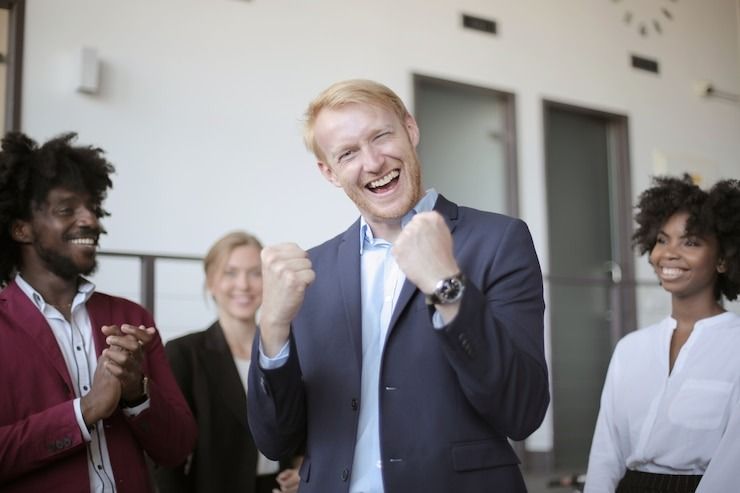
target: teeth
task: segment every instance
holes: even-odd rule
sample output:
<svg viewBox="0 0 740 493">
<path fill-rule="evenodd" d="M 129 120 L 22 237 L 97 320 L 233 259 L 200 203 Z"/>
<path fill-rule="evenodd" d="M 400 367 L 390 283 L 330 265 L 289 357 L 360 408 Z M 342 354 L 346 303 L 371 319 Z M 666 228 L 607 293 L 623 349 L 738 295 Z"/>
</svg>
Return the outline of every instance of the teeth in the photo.
<svg viewBox="0 0 740 493">
<path fill-rule="evenodd" d="M 377 188 L 385 185 L 400 175 L 399 171 L 394 170 L 382 178 L 377 180 L 370 182 L 370 188 Z"/>
<path fill-rule="evenodd" d="M 70 242 L 76 245 L 94 246 L 96 243 L 95 239 L 89 238 L 78 238 L 70 240 Z"/>
<path fill-rule="evenodd" d="M 676 268 L 672 268 L 664 267 L 661 269 L 662 275 L 663 277 L 668 278 L 675 278 L 679 277 L 682 273 L 682 269 Z"/>
</svg>

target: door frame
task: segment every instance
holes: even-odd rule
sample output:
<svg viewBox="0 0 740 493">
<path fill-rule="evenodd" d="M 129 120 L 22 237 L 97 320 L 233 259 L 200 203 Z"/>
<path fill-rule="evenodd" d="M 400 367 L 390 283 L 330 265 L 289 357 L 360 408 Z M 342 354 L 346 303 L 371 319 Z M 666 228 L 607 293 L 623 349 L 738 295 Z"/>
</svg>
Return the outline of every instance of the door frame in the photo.
<svg viewBox="0 0 740 493">
<path fill-rule="evenodd" d="M 633 230 L 629 133 L 629 118 L 625 115 L 543 98 L 542 103 L 543 127 L 543 152 L 545 176 L 552 171 L 552 164 L 547 149 L 549 138 L 550 110 L 561 110 L 580 115 L 596 117 L 606 121 L 607 161 L 610 190 L 610 214 L 612 226 L 612 255 L 619 268 L 612 270 L 612 283 L 609 290 L 611 313 L 609 332 L 612 349 L 625 334 L 635 329 L 637 324 L 636 301 L 635 258 L 632 249 L 632 234 Z M 567 279 L 584 285 L 593 284 L 593 279 L 573 277 Z M 553 443 L 552 456 L 549 461 L 551 467 L 557 464 L 555 441 Z M 552 310 L 549 310 L 549 323 L 552 339 L 555 330 Z M 548 287 L 552 288 L 552 281 L 559 280 L 548 273 L 545 277 Z M 552 402 L 558 401 L 559 396 L 553 393 Z M 555 406 L 551 402 L 553 415 L 557 413 Z M 553 371 L 550 377 L 554 380 L 557 376 Z M 553 193 L 549 189 L 545 193 Z"/>
<path fill-rule="evenodd" d="M 631 238 L 633 231 L 630 154 L 629 139 L 629 118 L 625 115 L 547 99 L 543 99 L 543 140 L 545 173 L 549 172 L 550 164 L 546 148 L 548 140 L 549 116 L 548 109 L 559 109 L 573 113 L 601 118 L 607 121 L 607 136 L 609 176 L 612 196 L 611 201 L 613 205 L 611 209 L 612 231 L 612 253 L 621 270 L 618 283 L 613 284 L 611 304 L 622 308 L 613 314 L 610 333 L 613 346 L 627 333 L 635 329 L 637 324 L 636 307 L 636 295 L 635 264 Z"/>
<path fill-rule="evenodd" d="M 0 0 L 0 8 L 9 10 L 8 23 L 8 52 L 6 58 L 6 108 L 4 117 L 5 131 L 19 131 L 21 127 L 21 110 L 22 80 L 25 10 L 25 0 Z"/>
<path fill-rule="evenodd" d="M 481 94 L 485 96 L 493 96 L 500 100 L 503 108 L 504 126 L 501 138 L 504 144 L 504 156 L 506 176 L 505 190 L 507 194 L 506 199 L 506 214 L 517 217 L 519 213 L 518 180 L 518 165 L 516 129 L 516 97 L 514 93 L 504 91 L 492 88 L 474 85 L 426 75 L 415 73 L 413 75 L 414 113 L 419 105 L 420 86 L 425 83 L 429 83 L 459 91 L 459 90 Z"/>
</svg>

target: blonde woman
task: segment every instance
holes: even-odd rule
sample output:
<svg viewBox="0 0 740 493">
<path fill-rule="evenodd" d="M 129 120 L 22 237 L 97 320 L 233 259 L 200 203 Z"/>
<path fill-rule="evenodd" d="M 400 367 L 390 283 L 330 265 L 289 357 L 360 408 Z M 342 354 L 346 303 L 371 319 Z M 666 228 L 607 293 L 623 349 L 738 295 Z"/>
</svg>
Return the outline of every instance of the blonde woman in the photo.
<svg viewBox="0 0 740 493">
<path fill-rule="evenodd" d="M 249 493 L 296 492 L 299 480 L 297 470 L 288 464 L 269 461 L 256 449 L 248 426 L 246 400 L 247 373 L 251 362 L 252 343 L 256 329 L 256 315 L 262 300 L 262 284 L 260 254 L 262 246 L 258 239 L 242 231 L 235 231 L 226 235 L 214 243 L 205 258 L 206 289 L 216 304 L 219 318 L 206 330 L 186 335 L 168 342 L 165 348 L 177 380 L 197 420 L 199 434 L 196 448 L 188 461 L 176 469 L 161 469 L 155 472 L 160 493 L 203 492 L 232 492 Z"/>
</svg>

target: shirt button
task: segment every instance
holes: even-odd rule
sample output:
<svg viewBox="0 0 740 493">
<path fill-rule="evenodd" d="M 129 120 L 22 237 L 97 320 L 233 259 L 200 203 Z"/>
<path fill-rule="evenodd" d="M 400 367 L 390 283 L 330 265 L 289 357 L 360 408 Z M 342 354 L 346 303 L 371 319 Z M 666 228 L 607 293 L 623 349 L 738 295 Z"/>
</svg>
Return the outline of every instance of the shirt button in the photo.
<svg viewBox="0 0 740 493">
<path fill-rule="evenodd" d="M 88 387 L 87 386 L 83 386 L 83 390 L 87 391 L 88 389 Z"/>
<path fill-rule="evenodd" d="M 352 410 L 357 411 L 358 407 L 358 403 L 357 399 L 353 398 L 351 401 L 351 406 Z"/>
<path fill-rule="evenodd" d="M 342 471 L 341 475 L 341 479 L 346 482 L 349 476 L 349 472 L 346 468 Z"/>
<path fill-rule="evenodd" d="M 80 346 L 76 346 L 76 349 L 77 351 L 81 351 L 81 347 Z"/>
<path fill-rule="evenodd" d="M 103 468 L 103 466 L 99 464 L 98 463 L 97 468 L 98 470 L 102 470 Z"/>
</svg>

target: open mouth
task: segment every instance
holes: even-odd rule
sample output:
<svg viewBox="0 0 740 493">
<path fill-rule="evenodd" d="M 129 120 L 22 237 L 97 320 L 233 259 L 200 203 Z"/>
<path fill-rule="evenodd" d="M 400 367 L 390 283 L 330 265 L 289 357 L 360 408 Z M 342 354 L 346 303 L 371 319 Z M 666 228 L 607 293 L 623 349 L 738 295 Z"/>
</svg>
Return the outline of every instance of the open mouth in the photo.
<svg viewBox="0 0 740 493">
<path fill-rule="evenodd" d="M 671 280 L 676 279 L 682 276 L 685 270 L 679 268 L 671 267 L 661 267 L 660 272 L 661 278 L 665 280 Z"/>
<path fill-rule="evenodd" d="M 400 175 L 400 171 L 396 170 L 391 170 L 388 174 L 369 183 L 366 187 L 369 190 L 374 193 L 381 193 L 390 189 L 396 184 Z"/>
<path fill-rule="evenodd" d="M 93 237 L 79 237 L 73 238 L 68 240 L 68 242 L 78 246 L 96 247 L 98 243 L 97 238 Z"/>
</svg>

